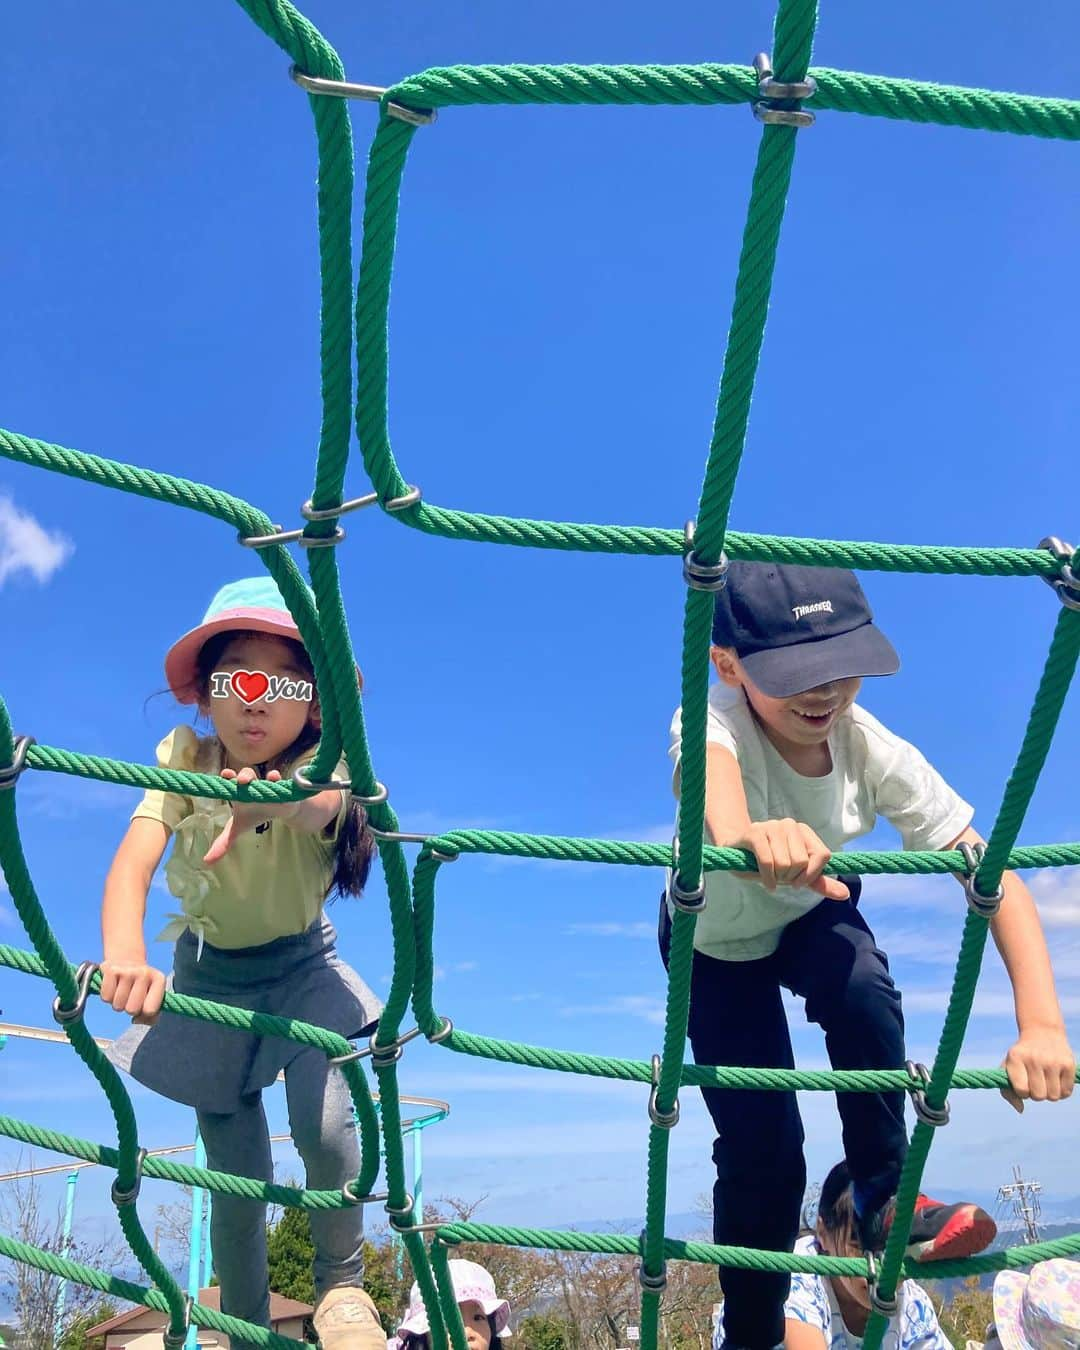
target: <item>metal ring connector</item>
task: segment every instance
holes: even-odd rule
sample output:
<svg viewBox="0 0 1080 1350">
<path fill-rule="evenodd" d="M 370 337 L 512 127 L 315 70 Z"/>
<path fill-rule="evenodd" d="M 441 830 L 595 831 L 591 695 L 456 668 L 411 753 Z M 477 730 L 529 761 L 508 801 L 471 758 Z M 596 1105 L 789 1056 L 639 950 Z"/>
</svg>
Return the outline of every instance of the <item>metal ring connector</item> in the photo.
<svg viewBox="0 0 1080 1350">
<path fill-rule="evenodd" d="M 118 1184 L 119 1178 L 114 1179 L 110 1192 L 113 1203 L 119 1208 L 134 1203 L 140 1192 L 143 1173 L 143 1166 L 148 1151 L 144 1148 L 139 1148 L 136 1156 L 135 1173 L 135 1179 L 131 1188 L 126 1191 L 120 1191 Z"/>
<path fill-rule="evenodd" d="M 376 779 L 376 790 L 374 794 L 368 796 L 355 792 L 351 794 L 352 800 L 365 807 L 377 806 L 388 799 L 388 788 Z"/>
<path fill-rule="evenodd" d="M 13 759 L 11 764 L 0 769 L 0 790 L 5 790 L 13 788 L 18 778 L 25 767 L 27 754 L 29 747 L 36 743 L 35 737 L 27 735 L 16 735 L 14 742 Z"/>
<path fill-rule="evenodd" d="M 1069 609 L 1080 611 L 1080 578 L 1076 577 L 1071 568 L 1070 561 L 1075 551 L 1071 545 L 1054 536 L 1047 536 L 1040 541 L 1039 549 L 1048 549 L 1061 564 L 1058 576 L 1048 576 L 1041 578 L 1054 589 L 1063 605 Z"/>
<path fill-rule="evenodd" d="M 294 65 L 289 70 L 290 78 L 308 93 L 326 96 L 375 102 L 381 102 L 387 90 L 381 87 L 327 79 L 306 75 Z M 437 119 L 436 109 L 417 111 L 395 103 L 387 103 L 385 107 L 388 115 L 415 126 L 429 125 Z"/>
<path fill-rule="evenodd" d="M 947 1100 L 940 1109 L 932 1107 L 927 1100 L 925 1090 L 931 1079 L 931 1070 L 924 1064 L 908 1060 L 905 1067 L 915 1086 L 909 1089 L 917 1118 L 924 1123 L 935 1128 L 949 1124 L 950 1110 Z"/>
<path fill-rule="evenodd" d="M 707 903 L 705 881 L 704 875 L 699 886 L 692 890 L 686 890 L 679 885 L 677 872 L 673 870 L 668 890 L 668 895 L 674 908 L 684 913 L 699 914 L 705 909 Z"/>
<path fill-rule="evenodd" d="M 688 586 L 696 590 L 716 593 L 726 587 L 729 562 L 726 554 L 722 550 L 720 560 L 715 564 L 705 564 L 700 561 L 696 552 L 692 551 L 683 556 L 683 576 Z"/>
<path fill-rule="evenodd" d="M 315 792 L 332 789 L 351 790 L 351 780 L 339 780 L 333 779 L 323 782 L 316 782 L 308 779 L 304 773 L 302 766 L 295 769 L 291 776 L 293 782 L 298 786 L 308 791 Z"/>
<path fill-rule="evenodd" d="M 411 1227 L 406 1221 L 413 1211 L 414 1205 L 414 1197 L 406 1191 L 404 1205 L 400 1207 L 391 1206 L 388 1202 L 384 1207 L 389 1217 L 390 1225 L 398 1231 L 407 1231 Z"/>
<path fill-rule="evenodd" d="M 163 1340 L 166 1350 L 181 1350 L 187 1338 L 188 1331 L 191 1325 L 191 1316 L 194 1299 L 189 1293 L 184 1300 L 184 1330 L 176 1335 L 170 1334 L 168 1323 L 163 1334 Z"/>
<path fill-rule="evenodd" d="M 763 123 L 801 128 L 809 127 L 815 120 L 814 114 L 799 108 L 779 106 L 812 97 L 817 91 L 816 81 L 808 75 L 802 82 L 778 82 L 773 76 L 770 56 L 763 52 L 756 56 L 753 64 L 758 77 L 758 98 L 751 103 L 754 116 Z"/>
<path fill-rule="evenodd" d="M 309 549 L 335 546 L 346 538 L 345 529 L 339 525 L 335 529 L 333 534 L 324 537 L 308 536 L 301 531 L 297 541 L 301 547 Z"/>
<path fill-rule="evenodd" d="M 411 485 L 408 492 L 403 495 L 389 499 L 383 503 L 384 509 L 391 512 L 403 510 L 419 503 L 422 499 L 421 489 L 417 486 Z"/>
<path fill-rule="evenodd" d="M 342 1187 L 341 1191 L 343 1196 L 349 1204 L 358 1205 L 384 1201 L 388 1198 L 389 1192 L 375 1193 L 357 1197 L 353 1189 L 355 1179 L 346 1182 Z"/>
<path fill-rule="evenodd" d="M 311 498 L 307 499 L 300 508 L 301 515 L 308 521 L 318 521 L 332 519 L 351 511 L 377 504 L 379 500 L 378 494 L 373 492 L 360 497 L 343 502 L 339 506 L 318 510 L 313 509 Z"/>
<path fill-rule="evenodd" d="M 303 533 L 303 528 L 289 531 L 285 531 L 283 526 L 275 524 L 273 534 L 245 536 L 242 532 L 237 532 L 237 540 L 241 545 L 251 548 L 257 548 L 297 541 Z"/>
<path fill-rule="evenodd" d="M 980 843 L 973 846 L 965 841 L 956 845 L 964 860 L 966 875 L 964 881 L 964 890 L 969 908 L 984 918 L 990 919 L 997 913 L 1004 896 L 1004 886 L 1000 883 L 993 896 L 985 896 L 976 890 L 975 883 L 976 874 L 985 854 L 985 845 Z"/>
<path fill-rule="evenodd" d="M 394 842 L 422 844 L 438 836 L 431 834 L 425 834 L 394 831 L 383 831 L 369 824 L 368 828 L 371 834 L 378 840 Z"/>
<path fill-rule="evenodd" d="M 659 1295 L 663 1293 L 667 1286 L 666 1262 L 662 1263 L 661 1272 L 657 1275 L 652 1275 L 647 1272 L 643 1261 L 639 1267 L 638 1274 L 639 1283 L 643 1290 Z"/>
<path fill-rule="evenodd" d="M 377 1068 L 385 1068 L 399 1060 L 402 1056 L 404 1045 L 422 1034 L 421 1027 L 415 1027 L 385 1045 L 376 1045 L 375 1040 L 378 1033 L 374 1033 L 370 1039 L 369 1044 L 373 1065 Z"/>
<path fill-rule="evenodd" d="M 96 962 L 84 961 L 78 966 L 75 977 L 77 992 L 75 1003 L 69 1008 L 62 1006 L 59 995 L 54 998 L 52 1005 L 52 1013 L 54 1020 L 62 1026 L 68 1026 L 82 1019 L 89 994 L 93 975 L 101 968 Z"/>
<path fill-rule="evenodd" d="M 866 1258 L 868 1271 L 867 1279 L 869 1298 L 872 1308 L 888 1319 L 895 1315 L 899 1308 L 899 1295 L 898 1290 L 890 1300 L 883 1299 L 877 1292 L 878 1274 L 876 1262 L 873 1253 L 867 1251 Z"/>
<path fill-rule="evenodd" d="M 430 1044 L 439 1044 L 448 1039 L 454 1030 L 454 1024 L 450 1018 L 443 1018 L 443 1025 L 439 1031 L 426 1037 Z"/>
<path fill-rule="evenodd" d="M 648 1105 L 648 1115 L 653 1124 L 662 1129 L 671 1129 L 678 1124 L 680 1115 L 680 1105 L 677 1097 L 672 1106 L 667 1112 L 659 1112 L 657 1105 L 657 1100 L 661 1063 L 661 1056 L 653 1054 L 651 1062 L 651 1073 L 652 1085 Z"/>
<path fill-rule="evenodd" d="M 447 854 L 435 849 L 428 849 L 428 855 L 441 863 L 446 864 L 456 862 L 461 855 L 457 853 L 451 854 Z"/>
<path fill-rule="evenodd" d="M 692 519 L 686 522 L 684 529 L 684 539 L 683 574 L 685 582 L 693 589 L 715 592 L 723 589 L 726 585 L 729 562 L 726 554 L 722 549 L 720 559 L 716 564 L 701 564 L 694 546 L 695 521 Z"/>
</svg>

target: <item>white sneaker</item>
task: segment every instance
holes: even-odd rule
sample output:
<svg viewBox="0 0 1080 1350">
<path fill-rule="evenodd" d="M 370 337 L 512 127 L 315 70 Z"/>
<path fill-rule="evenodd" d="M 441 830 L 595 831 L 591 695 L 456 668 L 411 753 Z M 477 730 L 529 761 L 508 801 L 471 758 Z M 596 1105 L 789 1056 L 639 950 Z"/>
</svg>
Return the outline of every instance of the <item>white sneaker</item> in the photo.
<svg viewBox="0 0 1080 1350">
<path fill-rule="evenodd" d="M 322 1350 L 386 1350 L 387 1338 L 374 1304 L 369 1295 L 359 1287 L 333 1287 L 320 1297 L 315 1308 L 313 1322 Z"/>
</svg>

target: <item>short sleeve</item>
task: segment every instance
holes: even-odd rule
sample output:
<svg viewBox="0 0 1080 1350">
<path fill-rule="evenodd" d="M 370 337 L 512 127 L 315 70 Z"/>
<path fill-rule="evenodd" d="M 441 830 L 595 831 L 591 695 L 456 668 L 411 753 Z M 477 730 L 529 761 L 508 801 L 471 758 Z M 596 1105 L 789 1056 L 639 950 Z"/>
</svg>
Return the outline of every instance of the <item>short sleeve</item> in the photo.
<svg viewBox="0 0 1080 1350">
<path fill-rule="evenodd" d="M 144 818 L 159 821 L 171 831 L 193 810 L 191 797 L 150 788 L 145 794 L 129 819 Z M 176 728 L 159 743 L 155 751 L 158 767 L 191 771 L 195 769 L 198 741 L 194 728 L 184 725 Z"/>
<path fill-rule="evenodd" d="M 790 1291 L 784 1306 L 784 1320 L 798 1321 L 816 1327 L 821 1331 L 827 1346 L 831 1340 L 831 1313 L 822 1278 L 814 1273 L 792 1273 Z"/>
<path fill-rule="evenodd" d="M 974 808 L 958 795 L 915 746 L 889 733 L 887 741 L 875 732 L 885 728 L 874 728 L 868 736 L 871 760 L 877 756 L 881 766 L 876 797 L 876 810 L 900 832 L 905 850 L 938 850 L 950 844 L 972 823 Z"/>
<path fill-rule="evenodd" d="M 738 759 L 738 742 L 727 710 L 737 705 L 728 691 L 720 686 L 713 685 L 710 690 L 707 710 L 706 743 L 718 745 L 730 751 Z M 681 707 L 676 710 L 671 724 L 669 754 L 673 763 L 673 791 L 678 797 L 681 786 L 681 761 L 682 711 Z"/>
</svg>

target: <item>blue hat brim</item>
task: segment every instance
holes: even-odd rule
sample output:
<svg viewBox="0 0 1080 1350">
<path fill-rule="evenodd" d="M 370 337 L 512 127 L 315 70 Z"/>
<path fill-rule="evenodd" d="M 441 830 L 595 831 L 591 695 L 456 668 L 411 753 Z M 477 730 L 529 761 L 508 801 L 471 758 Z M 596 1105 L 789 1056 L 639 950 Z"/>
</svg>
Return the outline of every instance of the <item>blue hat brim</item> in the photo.
<svg viewBox="0 0 1080 1350">
<path fill-rule="evenodd" d="M 873 623 L 868 622 L 848 632 L 815 640 L 776 647 L 740 656 L 743 667 L 756 686 L 771 697 L 787 698 L 834 681 L 855 677 L 891 675 L 898 671 L 901 662 L 891 643 Z"/>
</svg>

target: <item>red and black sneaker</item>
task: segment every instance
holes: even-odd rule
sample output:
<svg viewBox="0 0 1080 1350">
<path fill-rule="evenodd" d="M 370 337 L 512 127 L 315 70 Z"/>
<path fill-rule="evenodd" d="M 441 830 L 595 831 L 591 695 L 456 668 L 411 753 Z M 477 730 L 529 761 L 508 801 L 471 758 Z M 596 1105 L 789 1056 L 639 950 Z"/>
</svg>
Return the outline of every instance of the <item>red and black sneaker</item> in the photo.
<svg viewBox="0 0 1080 1350">
<path fill-rule="evenodd" d="M 996 1224 L 986 1211 L 973 1203 L 943 1204 L 921 1193 L 917 1198 L 910 1232 L 905 1254 L 920 1262 L 960 1258 L 981 1252 L 992 1243 L 997 1233 Z M 891 1199 L 884 1209 L 862 1224 L 864 1250 L 880 1251 L 886 1243 L 895 1213 L 895 1201 Z"/>
</svg>

